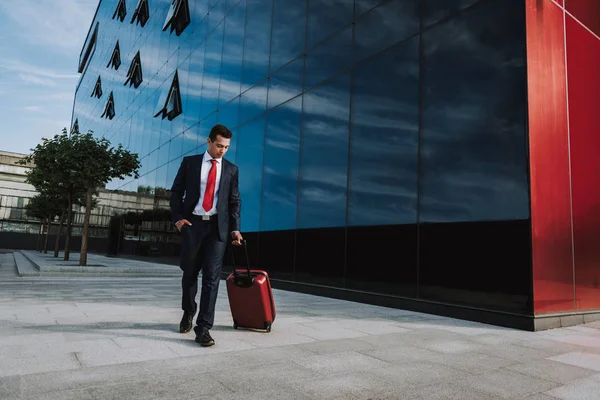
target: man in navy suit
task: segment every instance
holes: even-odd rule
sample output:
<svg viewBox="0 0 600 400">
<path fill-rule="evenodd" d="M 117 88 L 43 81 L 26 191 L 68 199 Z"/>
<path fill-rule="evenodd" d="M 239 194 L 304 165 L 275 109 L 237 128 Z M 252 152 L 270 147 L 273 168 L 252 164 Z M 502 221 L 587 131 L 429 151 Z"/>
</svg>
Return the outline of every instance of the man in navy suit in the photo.
<svg viewBox="0 0 600 400">
<path fill-rule="evenodd" d="M 233 245 L 241 245 L 243 239 L 240 233 L 240 219 L 241 201 L 238 186 L 238 167 L 223 158 L 229 147 L 232 134 L 228 128 L 222 125 L 214 125 L 207 140 L 208 146 L 205 153 L 192 156 L 184 157 L 172 186 L 170 204 L 173 221 L 182 236 L 180 267 L 183 271 L 182 284 L 182 308 L 184 312 L 180 325 L 180 333 L 188 333 L 192 328 L 193 318 L 198 310 L 195 330 L 196 336 L 195 341 L 203 346 L 211 346 L 215 343 L 209 332 L 214 323 L 215 306 L 221 274 L 221 269 L 227 241 L 232 240 Z M 198 277 L 202 269 L 202 282 L 199 311 L 196 302 L 196 296 L 198 289 Z"/>
</svg>

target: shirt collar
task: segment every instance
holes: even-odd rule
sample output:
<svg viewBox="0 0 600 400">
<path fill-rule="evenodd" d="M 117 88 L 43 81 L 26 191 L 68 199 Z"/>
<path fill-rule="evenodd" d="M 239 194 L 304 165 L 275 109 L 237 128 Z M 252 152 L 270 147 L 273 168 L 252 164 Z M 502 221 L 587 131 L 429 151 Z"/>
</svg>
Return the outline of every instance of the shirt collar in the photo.
<svg viewBox="0 0 600 400">
<path fill-rule="evenodd" d="M 208 152 L 209 151 L 205 151 L 203 158 L 203 162 L 208 162 L 213 159 Z M 222 158 L 216 158 L 214 159 L 218 162 L 217 163 L 221 164 L 222 160 Z"/>
</svg>

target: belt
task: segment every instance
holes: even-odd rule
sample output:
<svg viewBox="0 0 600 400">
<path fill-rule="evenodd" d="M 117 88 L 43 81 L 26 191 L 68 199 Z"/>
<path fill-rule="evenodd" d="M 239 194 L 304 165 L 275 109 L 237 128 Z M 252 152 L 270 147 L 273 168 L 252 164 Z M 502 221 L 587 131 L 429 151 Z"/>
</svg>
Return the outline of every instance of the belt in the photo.
<svg viewBox="0 0 600 400">
<path fill-rule="evenodd" d="M 216 220 L 217 218 L 217 214 L 209 215 L 199 215 L 193 214 L 192 217 L 194 219 L 198 219 L 204 221 L 209 221 Z"/>
</svg>

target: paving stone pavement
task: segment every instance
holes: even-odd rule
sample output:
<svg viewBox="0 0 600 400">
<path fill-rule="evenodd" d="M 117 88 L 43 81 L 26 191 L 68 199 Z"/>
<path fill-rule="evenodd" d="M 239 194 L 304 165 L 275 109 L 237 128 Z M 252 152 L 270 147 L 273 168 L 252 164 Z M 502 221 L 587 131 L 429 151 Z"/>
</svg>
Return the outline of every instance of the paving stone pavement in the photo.
<svg viewBox="0 0 600 400">
<path fill-rule="evenodd" d="M 212 332 L 217 344 L 209 348 L 200 348 L 193 340 L 193 334 L 182 335 L 177 332 L 180 314 L 179 278 L 69 277 L 18 277 L 13 254 L 0 254 L 0 399 L 186 399 L 371 399 L 600 399 L 600 323 L 532 333 L 418 313 L 276 290 L 274 294 L 278 315 L 270 333 L 233 329 L 224 284 L 220 285 L 215 328 Z"/>
</svg>

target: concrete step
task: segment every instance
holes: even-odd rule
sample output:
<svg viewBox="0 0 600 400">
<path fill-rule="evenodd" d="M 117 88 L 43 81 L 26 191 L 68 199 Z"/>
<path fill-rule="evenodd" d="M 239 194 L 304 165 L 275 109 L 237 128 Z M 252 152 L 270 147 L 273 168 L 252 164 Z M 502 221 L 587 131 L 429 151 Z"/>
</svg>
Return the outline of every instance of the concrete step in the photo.
<svg viewBox="0 0 600 400">
<path fill-rule="evenodd" d="M 30 276 L 40 276 L 40 271 L 35 264 L 34 264 L 26 257 L 19 251 L 13 253 L 19 276 L 23 277 Z"/>
</svg>

